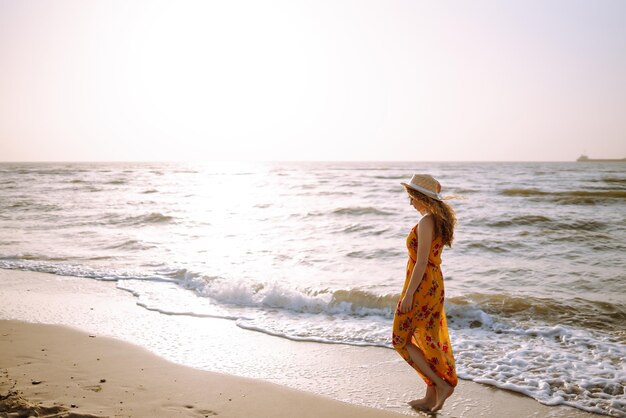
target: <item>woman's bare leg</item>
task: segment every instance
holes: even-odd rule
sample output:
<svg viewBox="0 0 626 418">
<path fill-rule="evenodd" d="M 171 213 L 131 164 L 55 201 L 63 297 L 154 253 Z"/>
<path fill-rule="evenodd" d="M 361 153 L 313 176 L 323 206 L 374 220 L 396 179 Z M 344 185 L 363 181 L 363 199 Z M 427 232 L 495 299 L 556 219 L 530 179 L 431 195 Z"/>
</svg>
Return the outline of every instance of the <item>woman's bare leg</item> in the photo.
<svg viewBox="0 0 626 418">
<path fill-rule="evenodd" d="M 430 411 L 434 412 L 440 410 L 447 398 L 451 396 L 454 391 L 454 387 L 450 385 L 435 373 L 429 366 L 424 355 L 420 349 L 410 342 L 405 345 L 411 358 L 423 374 L 426 376 L 435 384 L 436 400 Z"/>
<path fill-rule="evenodd" d="M 407 403 L 413 408 L 426 411 L 430 411 L 431 407 L 432 409 L 436 403 L 437 398 L 436 397 L 436 393 L 435 386 L 427 386 L 426 393 L 423 398 L 414 400 Z"/>
</svg>

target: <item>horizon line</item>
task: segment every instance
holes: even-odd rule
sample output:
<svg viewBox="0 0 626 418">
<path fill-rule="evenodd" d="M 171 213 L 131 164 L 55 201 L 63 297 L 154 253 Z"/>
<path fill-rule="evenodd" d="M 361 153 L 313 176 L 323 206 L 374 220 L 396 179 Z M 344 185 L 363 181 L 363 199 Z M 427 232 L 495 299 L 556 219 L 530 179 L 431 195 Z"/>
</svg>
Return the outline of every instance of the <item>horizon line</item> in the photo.
<svg viewBox="0 0 626 418">
<path fill-rule="evenodd" d="M 59 163 L 66 164 L 89 163 L 334 163 L 432 163 L 548 163 L 577 162 L 577 160 L 502 160 L 339 160 L 299 160 L 295 159 L 291 160 L 248 160 L 244 159 L 240 160 L 195 160 L 191 159 L 187 160 L 134 160 L 131 159 L 127 160 L 0 160 L 0 164 L 21 163 Z M 601 158 L 594 158 L 591 160 L 601 160 Z M 621 159 L 615 159 L 618 163 Z"/>
</svg>

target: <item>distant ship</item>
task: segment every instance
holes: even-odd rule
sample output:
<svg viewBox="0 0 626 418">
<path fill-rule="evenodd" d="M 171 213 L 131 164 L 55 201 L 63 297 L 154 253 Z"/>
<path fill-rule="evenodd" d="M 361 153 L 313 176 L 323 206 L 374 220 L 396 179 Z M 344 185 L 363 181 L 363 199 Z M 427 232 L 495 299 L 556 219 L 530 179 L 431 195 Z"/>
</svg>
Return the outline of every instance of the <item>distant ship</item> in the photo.
<svg viewBox="0 0 626 418">
<path fill-rule="evenodd" d="M 580 162 L 626 162 L 626 158 L 620 159 L 592 159 L 590 158 L 586 155 L 582 155 L 575 161 Z"/>
</svg>

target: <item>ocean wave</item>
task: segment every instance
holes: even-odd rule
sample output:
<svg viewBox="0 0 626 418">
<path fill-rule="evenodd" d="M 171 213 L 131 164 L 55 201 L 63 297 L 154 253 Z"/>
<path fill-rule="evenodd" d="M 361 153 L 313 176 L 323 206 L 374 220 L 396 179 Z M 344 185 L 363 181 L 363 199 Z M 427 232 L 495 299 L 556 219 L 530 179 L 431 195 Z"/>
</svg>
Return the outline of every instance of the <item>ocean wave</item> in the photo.
<svg viewBox="0 0 626 418">
<path fill-rule="evenodd" d="M 4 256 L 0 257 L 0 262 L 4 261 L 9 262 L 19 262 L 20 260 L 31 261 L 56 262 L 60 262 L 67 261 L 69 258 L 58 256 L 48 256 L 39 254 L 27 253 L 20 253 L 14 255 Z"/>
<path fill-rule="evenodd" d="M 219 305 L 286 311 L 297 313 L 326 314 L 331 315 L 344 314 L 352 316 L 379 316 L 390 319 L 399 294 L 382 295 L 357 289 L 330 290 L 326 289 L 295 289 L 291 286 L 277 284 L 240 282 L 217 278 L 210 278 L 182 269 L 161 272 L 157 275 L 101 270 L 95 270 L 89 267 L 49 262 L 63 260 L 31 254 L 23 254 L 10 258 L 0 258 L 0 267 L 29 270 L 106 280 L 125 280 L 138 279 L 146 281 L 160 281 L 173 282 L 200 295 L 211 299 Z M 469 329 L 490 327 L 494 318 L 512 318 L 519 321 L 537 321 L 542 323 L 568 325 L 608 331 L 613 331 L 626 321 L 626 310 L 624 306 L 602 302 L 579 299 L 558 302 L 551 299 L 494 294 L 473 294 L 460 297 L 447 298 L 447 308 L 451 327 L 455 329 Z"/>
<path fill-rule="evenodd" d="M 103 247 L 104 249 L 131 250 L 144 250 L 156 247 L 153 245 L 149 245 L 141 241 L 133 239 L 129 239 L 121 242 L 105 245 Z"/>
<path fill-rule="evenodd" d="M 600 202 L 608 202 L 626 199 L 626 191 L 618 190 L 584 190 L 562 191 L 546 191 L 534 188 L 524 189 L 518 188 L 500 190 L 500 194 L 505 196 L 538 198 L 536 197 L 548 198 L 556 203 L 569 204 L 594 204 Z"/>
<path fill-rule="evenodd" d="M 317 314 L 322 313 L 335 314 L 342 313 L 359 316 L 374 315 L 379 315 L 390 318 L 399 294 L 387 295 L 380 295 L 358 289 L 296 289 L 292 286 L 286 284 L 232 280 L 221 278 L 208 277 L 183 270 L 172 273 L 179 279 L 180 285 L 187 289 L 193 290 L 200 296 L 209 298 L 220 304 L 250 308 L 273 309 L 280 309 L 297 313 L 304 313 Z"/>
<path fill-rule="evenodd" d="M 322 217 L 330 215 L 337 216 L 366 216 L 371 215 L 384 216 L 388 216 L 394 213 L 386 211 L 373 207 L 342 207 L 331 210 L 330 212 L 326 211 L 321 211 L 309 212 L 305 214 L 305 217 Z M 290 216 L 295 217 L 300 217 L 303 215 L 299 213 L 295 214 L 295 213 Z"/>
<path fill-rule="evenodd" d="M 332 232 L 341 233 L 361 233 L 362 236 L 377 236 L 382 235 L 389 232 L 389 228 L 375 229 L 374 225 L 368 224 L 362 224 L 350 224 L 346 226 L 343 226 Z"/>
<path fill-rule="evenodd" d="M 318 315 L 352 318 L 376 318 L 390 320 L 400 294 L 378 295 L 364 290 L 294 289 L 289 286 L 271 283 L 226 280 L 219 277 L 208 277 L 182 269 L 161 272 L 161 278 L 170 277 L 174 280 L 155 280 L 151 277 L 145 278 L 130 278 L 118 281 L 117 288 L 131 293 L 140 299 L 139 305 L 148 309 L 170 315 L 208 316 L 247 321 L 258 317 L 292 319 Z M 372 339 L 371 344 L 380 344 Z M 343 342 L 350 342 L 345 337 Z"/>
<path fill-rule="evenodd" d="M 400 294 L 379 294 L 360 289 L 295 289 L 291 286 L 274 283 L 252 283 L 219 279 L 207 280 L 201 276 L 195 276 L 185 273 L 185 277 L 180 280 L 186 288 L 194 289 L 199 295 L 210 298 L 217 303 L 265 309 L 281 309 L 297 313 L 318 314 L 345 314 L 357 316 L 379 316 L 391 319 Z M 470 328 L 490 326 L 494 318 L 514 318 L 521 321 L 536 321 L 551 325 L 562 324 L 613 332 L 619 331 L 620 324 L 626 322 L 626 306 L 612 303 L 577 298 L 565 301 L 525 296 L 514 296 L 506 294 L 471 294 L 463 296 L 447 298 L 446 303 L 452 326 L 456 328 Z"/>
<path fill-rule="evenodd" d="M 462 296 L 458 296 L 446 299 L 449 304 L 459 306 L 473 306 L 488 315 L 513 320 L 530 322 L 534 321 L 551 325 L 567 325 L 599 330 L 615 332 L 619 331 L 621 324 L 626 323 L 626 305 L 617 304 L 580 298 L 574 298 L 570 300 L 560 300 L 527 296 L 515 296 L 507 294 L 497 294 L 475 293 Z"/>
<path fill-rule="evenodd" d="M 127 184 L 127 180 L 125 179 L 115 179 L 113 180 L 112 180 L 105 182 L 105 184 L 116 185 L 120 185 Z"/>
<path fill-rule="evenodd" d="M 600 203 L 608 203 L 615 200 L 611 198 L 608 199 L 600 197 L 570 196 L 559 196 L 552 199 L 553 202 L 566 205 L 594 205 Z"/>
<path fill-rule="evenodd" d="M 133 226 L 151 224 L 169 223 L 175 220 L 175 218 L 171 216 L 162 214 L 158 212 L 152 212 L 145 214 L 132 216 L 128 216 L 112 213 L 105 214 L 101 219 L 107 224 L 116 225 L 124 225 Z"/>
<path fill-rule="evenodd" d="M 464 248 L 471 250 L 477 250 L 481 252 L 485 252 L 497 254 L 506 253 L 510 252 L 515 249 L 519 249 L 525 245 L 521 242 L 516 241 L 502 242 L 498 242 L 492 240 L 488 241 L 468 241 L 464 243 Z"/>
<path fill-rule="evenodd" d="M 63 209 L 60 206 L 52 204 L 43 203 L 27 200 L 19 200 L 7 206 L 7 209 L 11 210 L 15 210 L 33 212 L 45 212 L 59 211 Z"/>
<path fill-rule="evenodd" d="M 551 243 L 556 243 L 560 242 L 565 243 L 584 243 L 589 246 L 587 249 L 599 249 L 611 251 L 614 251 L 618 249 L 619 244 L 615 243 L 613 238 L 610 234 L 588 231 L 584 234 L 577 233 L 575 229 L 571 229 L 574 232 L 562 234 L 555 234 L 555 230 L 551 229 L 547 229 L 545 230 L 539 231 L 538 235 L 548 236 Z"/>
<path fill-rule="evenodd" d="M 372 177 L 376 179 L 393 180 L 405 180 L 408 178 L 410 178 L 410 175 L 395 175 L 383 176 L 377 175 L 379 176 L 374 176 Z"/>
<path fill-rule="evenodd" d="M 349 196 L 354 195 L 354 192 L 349 191 L 329 190 L 324 190 L 314 193 L 303 193 L 303 195 L 307 195 L 309 196 L 313 195 L 318 196 Z"/>
<path fill-rule="evenodd" d="M 199 297 L 208 299 L 220 306 L 236 308 L 254 308 L 261 312 L 265 311 L 302 314 L 347 315 L 353 317 L 365 317 L 374 316 L 391 320 L 400 294 L 379 294 L 361 289 L 298 289 L 285 284 L 229 280 L 219 277 L 208 277 L 183 269 L 176 269 L 169 271 L 160 271 L 162 276 L 174 279 L 181 288 L 194 291 Z M 511 303 L 509 310 L 498 311 L 494 308 L 504 303 L 502 297 L 479 294 L 465 297 L 449 298 L 446 303 L 453 327 L 458 328 L 472 328 L 490 326 L 493 322 L 492 315 L 508 315 L 515 311 L 511 306 L 519 308 L 519 312 L 528 310 L 528 305 Z M 621 316 L 617 313 L 616 320 L 620 320 Z M 128 282 L 124 282 L 122 286 L 128 287 Z M 185 306 L 185 310 L 189 310 L 189 306 Z M 515 297 L 509 299 L 515 302 Z"/>
<path fill-rule="evenodd" d="M 609 224 L 596 220 L 583 220 L 583 219 L 563 221 L 564 220 L 555 219 L 540 215 L 525 215 L 523 216 L 518 216 L 508 219 L 497 220 L 493 222 L 487 223 L 487 226 L 497 228 L 502 228 L 518 226 L 539 226 L 544 229 L 555 230 L 595 231 L 605 230 Z"/>
<path fill-rule="evenodd" d="M 345 233 L 349 233 L 367 231 L 372 229 L 372 226 L 367 224 L 351 224 L 349 225 L 344 227 L 337 232 Z"/>
<path fill-rule="evenodd" d="M 391 215 L 394 213 L 386 211 L 373 207 L 346 207 L 342 208 L 333 209 L 332 214 L 337 215 L 351 215 L 355 216 L 370 215 L 379 215 L 384 216 Z"/>
<path fill-rule="evenodd" d="M 26 270 L 109 281 L 134 281 L 170 283 L 182 289 L 193 291 L 196 295 L 210 300 L 215 304 L 226 307 L 267 309 L 309 314 L 344 314 L 357 317 L 376 316 L 391 319 L 400 293 L 380 294 L 357 288 L 347 289 L 299 289 L 287 284 L 234 280 L 209 276 L 184 269 L 161 269 L 154 273 L 135 271 L 93 268 L 85 265 L 66 263 L 67 258 L 24 253 L 0 258 L 0 268 Z M 626 320 L 626 305 L 578 298 L 562 301 L 544 298 L 503 294 L 474 293 L 466 295 L 446 298 L 446 307 L 452 327 L 457 329 L 490 326 L 495 318 L 506 318 L 520 322 L 531 321 L 554 325 L 558 324 L 575 326 L 612 332 L 617 332 Z"/>
<path fill-rule="evenodd" d="M 115 257 L 108 256 L 104 255 L 100 256 L 96 256 L 88 257 L 84 257 L 85 260 L 95 261 L 110 260 L 115 259 Z"/>
<path fill-rule="evenodd" d="M 600 180 L 606 183 L 624 185 L 626 185 L 626 178 L 610 177 L 605 177 Z"/>
<path fill-rule="evenodd" d="M 388 312 L 394 309 L 401 294 L 394 294 L 378 295 L 367 291 L 356 289 L 352 289 L 350 290 L 338 290 L 334 291 L 330 302 L 330 306 L 349 304 L 351 312 L 359 312 L 363 309 L 369 310 L 377 314 L 382 313 L 386 316 Z"/>
<path fill-rule="evenodd" d="M 138 279 L 140 280 L 160 282 L 174 282 L 175 280 L 160 275 L 148 274 L 135 271 L 100 268 L 96 268 L 80 264 L 75 264 L 64 262 L 56 262 L 53 257 L 46 259 L 45 255 L 35 259 L 22 259 L 8 256 L 10 257 L 0 257 L 0 269 L 31 271 L 36 272 L 53 274 L 63 276 L 79 277 L 103 281 L 117 281 Z"/>
<path fill-rule="evenodd" d="M 379 259 L 399 257 L 403 255 L 405 252 L 394 249 L 388 249 L 381 248 L 377 249 L 362 251 L 364 250 L 356 251 L 347 252 L 346 257 L 354 258 L 367 259 Z"/>
<path fill-rule="evenodd" d="M 480 190 L 468 188 L 451 188 L 449 191 L 450 193 L 462 195 L 467 194 L 471 194 L 480 192 Z"/>
<path fill-rule="evenodd" d="M 32 167 L 34 168 L 27 168 L 19 169 L 12 172 L 22 175 L 34 174 L 41 175 L 63 175 L 61 176 L 73 175 L 75 172 L 75 170 L 67 168 L 53 169 L 48 169 L 38 168 Z"/>
<path fill-rule="evenodd" d="M 559 230 L 564 229 L 578 231 L 583 231 L 592 232 L 604 230 L 608 227 L 607 223 L 595 220 L 574 220 L 570 222 L 555 222 L 553 229 Z"/>
<path fill-rule="evenodd" d="M 523 216 L 519 216 L 509 219 L 499 220 L 494 222 L 488 223 L 487 226 L 496 228 L 513 226 L 524 225 L 545 225 L 554 221 L 550 218 L 545 216 L 537 215 L 527 215 Z"/>
</svg>

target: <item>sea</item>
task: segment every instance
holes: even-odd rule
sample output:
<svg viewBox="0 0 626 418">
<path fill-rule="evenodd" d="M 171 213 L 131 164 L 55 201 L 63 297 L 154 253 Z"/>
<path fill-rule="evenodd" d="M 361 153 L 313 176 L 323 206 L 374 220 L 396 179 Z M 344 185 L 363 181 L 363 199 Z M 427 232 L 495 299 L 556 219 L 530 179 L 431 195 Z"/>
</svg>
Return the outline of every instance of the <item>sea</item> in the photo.
<svg viewBox="0 0 626 418">
<path fill-rule="evenodd" d="M 459 378 L 523 393 L 547 405 L 566 405 L 605 415 L 626 416 L 626 163 L 527 162 L 299 162 L 115 163 L 0 163 L 0 265 L 1 269 L 34 271 L 114 283 L 121 290 L 131 293 L 141 307 L 165 316 L 176 315 L 224 319 L 241 328 L 296 341 L 390 348 L 392 316 L 404 281 L 407 256 L 405 237 L 421 217 L 411 206 L 401 185 L 415 173 L 429 173 L 438 179 L 458 218 L 453 245 L 442 253 L 447 315 Z"/>
</svg>

